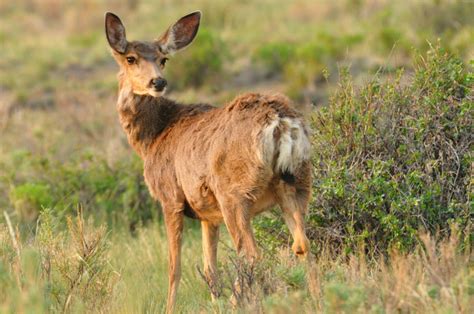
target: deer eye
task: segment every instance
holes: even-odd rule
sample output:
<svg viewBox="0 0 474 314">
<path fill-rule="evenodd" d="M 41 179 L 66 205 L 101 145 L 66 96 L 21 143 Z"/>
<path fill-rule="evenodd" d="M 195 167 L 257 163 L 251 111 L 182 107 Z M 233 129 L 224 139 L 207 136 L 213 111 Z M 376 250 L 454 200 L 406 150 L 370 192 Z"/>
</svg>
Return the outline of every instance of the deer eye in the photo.
<svg viewBox="0 0 474 314">
<path fill-rule="evenodd" d="M 136 62 L 136 58 L 132 56 L 128 56 L 130 57 L 126 57 L 126 59 L 128 63 L 129 65 L 130 63 L 130 65 L 135 63 Z"/>
<path fill-rule="evenodd" d="M 164 67 L 165 66 L 167 61 L 168 61 L 168 58 L 164 58 L 162 59 L 161 59 L 160 63 L 161 67 Z"/>
</svg>

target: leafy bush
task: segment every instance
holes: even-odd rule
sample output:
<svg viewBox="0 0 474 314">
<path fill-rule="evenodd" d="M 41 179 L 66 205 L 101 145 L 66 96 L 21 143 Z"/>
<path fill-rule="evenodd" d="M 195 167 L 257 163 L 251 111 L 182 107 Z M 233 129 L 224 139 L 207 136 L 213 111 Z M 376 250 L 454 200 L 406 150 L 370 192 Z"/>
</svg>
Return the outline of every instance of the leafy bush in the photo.
<svg viewBox="0 0 474 314">
<path fill-rule="evenodd" d="M 291 61 L 295 54 L 295 45 L 291 43 L 283 42 L 270 42 L 272 43 L 265 44 L 259 47 L 254 53 L 253 58 L 254 62 L 262 63 L 266 70 L 271 75 L 278 74 L 282 72 L 287 63 Z"/>
<path fill-rule="evenodd" d="M 146 220 L 159 213 L 158 204 L 152 201 L 144 182 L 142 172 L 142 163 L 137 156 L 130 160 L 122 160 L 112 165 L 96 155 L 88 153 L 83 153 L 65 163 L 43 156 L 32 155 L 26 152 L 18 152 L 13 154 L 13 163 L 19 165 L 0 179 L 8 182 L 12 187 L 9 195 L 11 204 L 16 210 L 21 221 L 30 222 L 35 220 L 44 207 L 54 208 L 56 217 L 71 213 L 78 204 L 83 204 L 86 209 L 94 208 L 94 216 L 97 220 L 108 223 L 112 226 L 118 222 L 129 224 L 130 228 L 134 229 L 136 224 Z M 35 183 L 25 183 L 30 177 L 35 177 Z"/>
<path fill-rule="evenodd" d="M 382 249 L 392 246 L 403 249 L 411 247 L 414 243 L 418 229 L 423 228 L 433 232 L 447 233 L 449 223 L 455 222 L 464 227 L 470 220 L 469 186 L 471 177 L 473 110 L 472 82 L 469 81 L 469 73 L 461 61 L 449 55 L 439 48 L 434 48 L 425 58 L 419 57 L 415 64 L 416 72 L 410 85 L 401 83 L 402 70 L 397 79 L 384 83 L 373 81 L 359 91 L 355 91 L 348 73 L 342 72 L 341 87 L 331 100 L 329 106 L 318 113 L 314 120 L 314 160 L 315 164 L 314 199 L 311 210 L 309 228 L 326 227 L 333 239 L 353 245 L 362 240 Z"/>
<path fill-rule="evenodd" d="M 192 49 L 188 49 L 181 53 L 179 57 L 171 61 L 172 65 L 168 68 L 172 85 L 180 89 L 192 86 L 199 87 L 207 83 L 209 84 L 216 83 L 216 77 L 218 77 L 222 68 L 223 58 L 226 52 L 225 44 L 221 41 L 217 34 L 205 28 L 201 28 L 192 46 Z"/>
<path fill-rule="evenodd" d="M 31 221 L 36 219 L 38 214 L 42 207 L 48 207 L 52 204 L 52 199 L 50 193 L 50 189 L 49 185 L 40 183 L 25 183 L 17 186 L 12 189 L 10 193 L 10 199 L 12 204 L 20 218 L 24 220 Z"/>
<path fill-rule="evenodd" d="M 358 34 L 352 34 L 336 35 L 330 32 L 325 32 L 321 31 L 314 35 L 312 39 L 301 43 L 281 42 L 273 42 L 263 45 L 254 52 L 253 59 L 254 63 L 262 65 L 270 76 L 282 75 L 287 87 L 286 91 L 290 97 L 297 99 L 301 99 L 301 93 L 304 88 L 313 83 L 318 76 L 322 76 L 322 71 L 327 64 L 333 63 L 341 59 L 347 49 L 361 42 L 364 36 Z"/>
<path fill-rule="evenodd" d="M 470 192 L 474 115 L 472 68 L 468 69 L 460 60 L 446 53 L 441 48 L 434 48 L 424 57 L 420 56 L 415 61 L 415 75 L 408 81 L 401 70 L 396 78 L 383 83 L 375 79 L 359 90 L 354 86 L 347 70 L 342 70 L 340 86 L 331 99 L 329 105 L 316 113 L 313 120 L 313 145 L 314 175 L 313 198 L 308 219 L 308 233 L 315 243 L 327 242 L 343 244 L 349 249 L 364 244 L 375 250 L 384 251 L 388 248 L 410 249 L 417 240 L 419 228 L 443 235 L 449 233 L 449 224 L 457 223 L 463 231 L 472 219 L 472 205 Z M 280 233 L 281 220 L 259 221 L 257 228 L 272 232 L 274 241 Z"/>
<path fill-rule="evenodd" d="M 381 52 L 386 54 L 390 52 L 396 45 L 397 51 L 404 47 L 406 51 L 410 51 L 408 50 L 409 45 L 406 40 L 403 36 L 403 33 L 395 27 L 383 27 L 378 30 L 376 43 L 379 48 Z"/>
</svg>

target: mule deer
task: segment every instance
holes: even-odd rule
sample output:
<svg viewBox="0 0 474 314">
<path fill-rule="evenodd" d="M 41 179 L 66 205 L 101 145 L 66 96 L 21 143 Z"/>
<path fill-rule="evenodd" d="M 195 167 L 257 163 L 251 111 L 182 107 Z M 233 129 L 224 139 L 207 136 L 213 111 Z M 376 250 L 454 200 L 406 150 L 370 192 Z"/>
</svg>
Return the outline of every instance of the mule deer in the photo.
<svg viewBox="0 0 474 314">
<path fill-rule="evenodd" d="M 292 248 L 298 256 L 307 256 L 309 252 L 309 243 L 305 234 L 303 217 L 306 212 L 310 195 L 311 177 L 309 131 L 301 115 L 295 111 L 287 98 L 281 95 L 243 94 L 221 108 L 203 104 L 183 105 L 164 97 L 167 82 L 162 75 L 168 55 L 187 47 L 193 40 L 199 28 L 201 13 L 195 12 L 181 18 L 157 39 L 151 42 L 139 41 L 127 41 L 124 26 L 119 18 L 112 13 L 106 13 L 105 22 L 106 36 L 114 57 L 120 67 L 119 78 L 119 92 L 117 106 L 121 124 L 131 145 L 144 161 L 144 177 L 152 197 L 161 203 L 165 222 L 169 246 L 169 287 L 167 301 L 167 312 L 173 312 L 180 276 L 180 258 L 184 215 L 201 220 L 204 257 L 204 272 L 210 283 L 217 283 L 217 247 L 220 223 L 225 223 L 238 253 L 243 255 L 250 261 L 254 261 L 259 254 L 251 226 L 251 218 L 274 205 L 279 205 L 294 240 Z"/>
</svg>

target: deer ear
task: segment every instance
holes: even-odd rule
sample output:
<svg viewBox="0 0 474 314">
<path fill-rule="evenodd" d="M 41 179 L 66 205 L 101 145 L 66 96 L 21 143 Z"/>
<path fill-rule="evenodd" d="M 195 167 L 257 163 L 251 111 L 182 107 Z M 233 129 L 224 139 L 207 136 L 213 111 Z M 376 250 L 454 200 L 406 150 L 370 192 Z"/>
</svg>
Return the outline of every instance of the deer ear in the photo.
<svg viewBox="0 0 474 314">
<path fill-rule="evenodd" d="M 106 36 L 110 47 L 119 53 L 123 54 L 126 50 L 127 46 L 127 42 L 126 37 L 125 28 L 119 17 L 111 12 L 107 12 L 105 16 L 105 26 Z"/>
<path fill-rule="evenodd" d="M 196 35 L 199 28 L 201 15 L 201 11 L 196 11 L 185 16 L 180 19 L 174 24 L 157 40 L 157 44 L 158 44 L 162 52 L 166 54 L 171 54 L 180 50 L 186 47 L 192 42 Z"/>
</svg>

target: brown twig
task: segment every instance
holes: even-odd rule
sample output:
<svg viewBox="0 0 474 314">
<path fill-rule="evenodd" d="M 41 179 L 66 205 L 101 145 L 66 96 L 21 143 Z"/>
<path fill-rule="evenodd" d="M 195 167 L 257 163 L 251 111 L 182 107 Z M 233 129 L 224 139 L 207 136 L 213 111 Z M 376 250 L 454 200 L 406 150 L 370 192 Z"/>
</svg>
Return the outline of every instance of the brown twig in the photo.
<svg viewBox="0 0 474 314">
<path fill-rule="evenodd" d="M 16 252 L 16 258 L 17 256 L 16 265 L 17 270 L 16 273 L 15 271 L 17 284 L 21 292 L 22 288 L 21 279 L 22 274 L 21 263 L 21 250 L 19 242 L 14 230 L 9 216 L 7 212 L 3 211 L 4 216 L 6 221 L 12 242 L 14 248 Z"/>
</svg>

